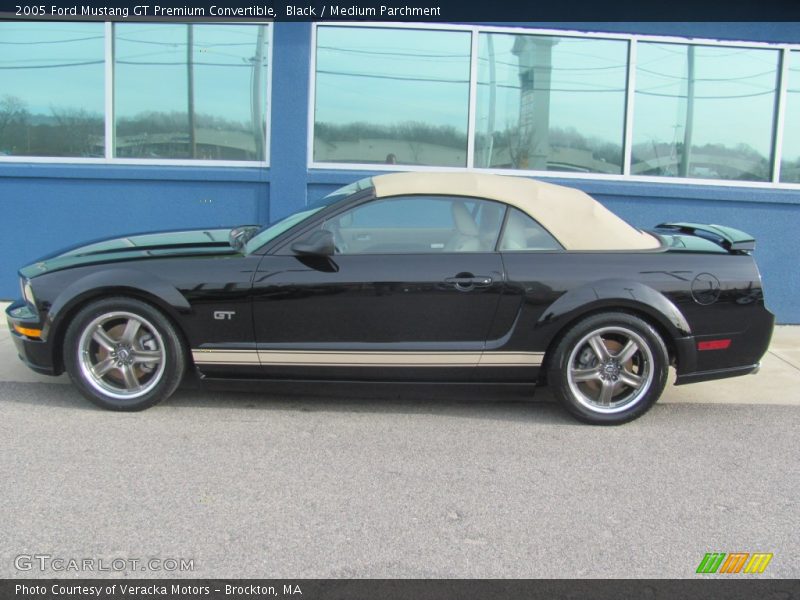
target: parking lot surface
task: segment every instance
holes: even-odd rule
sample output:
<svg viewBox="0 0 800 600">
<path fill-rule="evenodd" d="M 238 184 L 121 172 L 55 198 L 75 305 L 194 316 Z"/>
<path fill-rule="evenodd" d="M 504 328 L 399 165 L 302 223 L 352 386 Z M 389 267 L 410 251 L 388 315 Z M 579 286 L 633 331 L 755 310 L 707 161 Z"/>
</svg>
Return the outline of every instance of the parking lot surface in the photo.
<svg viewBox="0 0 800 600">
<path fill-rule="evenodd" d="M 425 386 L 260 386 L 248 392 L 209 390 L 189 382 L 168 402 L 142 413 L 111 413 L 92 407 L 64 380 L 34 376 L 15 361 L 7 332 L 0 334 L 0 532 L 0 577 L 84 576 L 171 577 L 501 577 L 691 577 L 706 552 L 769 552 L 775 555 L 762 577 L 800 577 L 798 430 L 800 426 L 800 373 L 796 327 L 779 329 L 759 375 L 667 389 L 663 400 L 641 419 L 620 427 L 594 427 L 576 423 L 543 391 L 532 402 L 527 388 L 460 388 Z M 183 572 L 131 569 L 90 573 L 17 568 L 16 557 L 37 554 L 63 558 L 190 559 L 194 570 Z"/>
</svg>

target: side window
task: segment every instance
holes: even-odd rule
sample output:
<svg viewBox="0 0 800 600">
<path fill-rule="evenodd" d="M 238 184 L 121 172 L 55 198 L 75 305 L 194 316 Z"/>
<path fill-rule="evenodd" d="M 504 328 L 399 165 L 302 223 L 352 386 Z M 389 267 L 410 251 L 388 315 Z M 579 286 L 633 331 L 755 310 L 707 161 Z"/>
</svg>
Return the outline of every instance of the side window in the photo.
<svg viewBox="0 0 800 600">
<path fill-rule="evenodd" d="M 502 235 L 499 247 L 500 251 L 524 251 L 547 250 L 559 250 L 563 247 L 536 221 L 518 209 L 511 208 Z"/>
<path fill-rule="evenodd" d="M 333 233 L 338 254 L 432 253 L 455 252 L 494 252 L 505 210 L 504 205 L 491 201 L 460 197 L 415 195 L 380 199 L 356 207 L 326 221 L 323 228 Z"/>
</svg>

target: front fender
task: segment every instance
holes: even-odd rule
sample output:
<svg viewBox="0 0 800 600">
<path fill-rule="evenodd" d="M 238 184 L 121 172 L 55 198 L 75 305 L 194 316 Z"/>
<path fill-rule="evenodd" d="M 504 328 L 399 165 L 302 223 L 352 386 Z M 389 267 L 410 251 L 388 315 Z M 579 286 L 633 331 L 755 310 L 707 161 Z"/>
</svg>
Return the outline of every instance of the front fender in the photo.
<svg viewBox="0 0 800 600">
<path fill-rule="evenodd" d="M 537 327 L 544 327 L 559 321 L 572 320 L 580 315 L 604 308 L 628 308 L 642 312 L 657 320 L 670 334 L 673 338 L 685 337 L 691 335 L 691 329 L 686 319 L 674 303 L 658 291 L 640 282 L 621 279 L 609 279 L 590 283 L 574 289 L 562 295 L 543 312 L 537 323 Z"/>
<path fill-rule="evenodd" d="M 124 293 L 128 291 L 132 295 L 149 299 L 174 315 L 189 312 L 191 307 L 188 301 L 179 290 L 166 281 L 155 276 L 151 273 L 128 267 L 120 267 L 87 274 L 71 283 L 59 293 L 49 308 L 46 322 L 44 326 L 43 335 L 48 336 L 50 331 L 58 331 L 65 316 L 69 314 L 72 308 L 86 300 L 104 292 L 115 293 Z"/>
</svg>

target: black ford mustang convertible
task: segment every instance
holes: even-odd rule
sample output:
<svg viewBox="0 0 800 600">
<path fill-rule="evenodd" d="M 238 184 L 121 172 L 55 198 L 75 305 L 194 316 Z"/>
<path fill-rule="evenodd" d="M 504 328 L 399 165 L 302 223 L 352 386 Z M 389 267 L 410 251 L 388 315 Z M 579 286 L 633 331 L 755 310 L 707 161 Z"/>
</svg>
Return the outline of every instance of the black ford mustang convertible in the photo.
<svg viewBox="0 0 800 600">
<path fill-rule="evenodd" d="M 20 270 L 23 297 L 6 310 L 20 358 L 39 373 L 58 374 L 65 370 L 83 394 L 98 405 L 115 410 L 141 410 L 171 396 L 188 369 L 205 379 L 349 380 L 546 383 L 574 416 L 593 423 L 622 423 L 644 414 L 662 394 L 670 365 L 675 367 L 679 384 L 754 373 L 770 341 L 774 316 L 765 308 L 750 235 L 727 227 L 684 223 L 663 224 L 651 231 L 636 230 L 581 191 L 522 178 L 458 173 L 399 173 L 360 180 L 329 195 L 320 202 L 269 226 L 143 234 L 96 242 L 51 255 Z"/>
</svg>

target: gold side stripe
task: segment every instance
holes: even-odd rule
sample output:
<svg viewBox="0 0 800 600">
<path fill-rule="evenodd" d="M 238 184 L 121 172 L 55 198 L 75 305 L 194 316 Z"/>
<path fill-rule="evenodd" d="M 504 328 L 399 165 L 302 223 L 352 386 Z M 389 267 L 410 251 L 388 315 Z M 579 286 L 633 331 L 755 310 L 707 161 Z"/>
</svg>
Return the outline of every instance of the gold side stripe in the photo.
<svg viewBox="0 0 800 600">
<path fill-rule="evenodd" d="M 263 365 L 291 365 L 300 363 L 321 366 L 345 366 L 352 365 L 375 366 L 442 366 L 476 366 L 480 357 L 480 353 L 451 353 L 381 352 L 353 352 L 349 351 L 341 352 L 296 352 L 258 351 L 259 356 Z"/>
<path fill-rule="evenodd" d="M 500 367 L 528 367 L 541 365 L 544 353 L 538 352 L 459 352 L 429 351 L 419 352 L 385 351 L 319 351 L 285 350 L 214 350 L 199 349 L 191 351 L 196 364 L 226 364 L 276 366 L 330 366 L 341 367 L 356 366 L 407 367 L 472 367 L 477 366 Z"/>
<path fill-rule="evenodd" d="M 482 353 L 478 366 L 537 366 L 541 365 L 545 353 L 535 352 L 522 353 L 518 352 L 489 352 Z"/>
<path fill-rule="evenodd" d="M 242 350 L 216 350 L 212 351 L 198 350 L 193 350 L 192 353 L 195 364 L 251 364 L 258 365 L 260 362 L 256 351 Z"/>
</svg>

